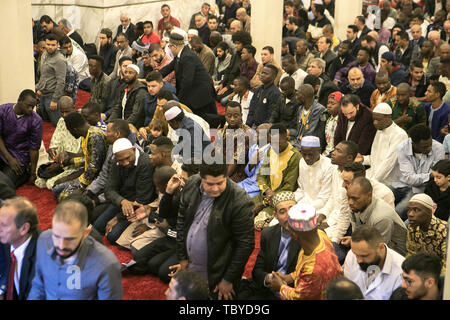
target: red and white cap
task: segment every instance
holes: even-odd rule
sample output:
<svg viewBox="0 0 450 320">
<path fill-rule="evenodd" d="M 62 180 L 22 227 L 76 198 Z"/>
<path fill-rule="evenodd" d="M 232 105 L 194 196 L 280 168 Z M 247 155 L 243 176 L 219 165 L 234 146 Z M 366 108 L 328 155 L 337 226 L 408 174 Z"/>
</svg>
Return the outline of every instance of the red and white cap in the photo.
<svg viewBox="0 0 450 320">
<path fill-rule="evenodd" d="M 310 231 L 318 227 L 318 223 L 317 218 L 316 211 L 314 207 L 308 204 L 303 203 L 299 203 L 290 208 L 289 213 L 288 222 L 290 226 L 293 230 L 303 232 Z"/>
</svg>

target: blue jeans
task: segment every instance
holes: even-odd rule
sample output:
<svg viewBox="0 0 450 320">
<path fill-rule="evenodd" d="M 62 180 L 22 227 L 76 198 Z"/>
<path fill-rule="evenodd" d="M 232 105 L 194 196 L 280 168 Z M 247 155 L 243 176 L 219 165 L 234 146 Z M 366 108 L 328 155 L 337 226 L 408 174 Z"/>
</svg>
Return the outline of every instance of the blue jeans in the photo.
<svg viewBox="0 0 450 320">
<path fill-rule="evenodd" d="M 344 262 L 347 254 L 349 250 L 349 248 L 335 242 L 332 242 L 335 252 L 338 258 L 338 259 L 339 262 L 342 266 Z"/>
<path fill-rule="evenodd" d="M 46 96 L 41 96 L 40 99 L 40 104 L 43 115 L 44 116 L 44 120 L 48 121 L 49 119 L 52 123 L 55 128 L 61 116 L 59 110 L 60 109 L 58 109 L 54 111 L 50 110 L 50 105 L 52 97 L 53 96 L 50 95 Z M 48 119 L 45 119 L 47 115 Z"/>
<path fill-rule="evenodd" d="M 410 187 L 396 188 L 390 187 L 393 192 L 395 199 L 395 210 L 402 220 L 405 221 L 407 218 L 408 204 L 413 195 L 412 188 Z"/>
<path fill-rule="evenodd" d="M 56 198 L 57 200 L 59 197 L 59 196 L 64 189 L 69 185 L 71 181 L 67 181 L 56 185 L 52 188 L 52 191 Z"/>
<path fill-rule="evenodd" d="M 121 208 L 111 204 L 96 220 L 93 225 L 93 228 L 97 230 L 100 234 L 104 235 L 107 223 L 115 217 L 121 212 Z M 121 235 L 130 224 L 130 221 L 126 220 L 119 220 L 118 222 L 106 236 L 110 243 L 114 244 Z"/>
</svg>

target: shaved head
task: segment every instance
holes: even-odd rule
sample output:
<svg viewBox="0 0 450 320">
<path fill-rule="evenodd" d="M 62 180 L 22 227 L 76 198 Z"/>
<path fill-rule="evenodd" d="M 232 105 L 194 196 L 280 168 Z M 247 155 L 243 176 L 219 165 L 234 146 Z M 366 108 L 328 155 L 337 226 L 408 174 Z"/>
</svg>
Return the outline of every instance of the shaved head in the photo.
<svg viewBox="0 0 450 320">
<path fill-rule="evenodd" d="M 409 93 L 410 89 L 410 85 L 407 83 L 401 83 L 397 86 L 397 90 L 401 90 L 408 91 Z"/>
<path fill-rule="evenodd" d="M 372 193 L 373 189 L 371 184 L 369 180 L 367 178 L 363 177 L 357 177 L 352 181 L 351 186 L 357 186 L 359 187 L 361 192 L 364 193 Z"/>
<path fill-rule="evenodd" d="M 299 91 L 303 96 L 309 98 L 314 96 L 314 88 L 309 84 L 304 84 L 300 86 Z"/>
</svg>

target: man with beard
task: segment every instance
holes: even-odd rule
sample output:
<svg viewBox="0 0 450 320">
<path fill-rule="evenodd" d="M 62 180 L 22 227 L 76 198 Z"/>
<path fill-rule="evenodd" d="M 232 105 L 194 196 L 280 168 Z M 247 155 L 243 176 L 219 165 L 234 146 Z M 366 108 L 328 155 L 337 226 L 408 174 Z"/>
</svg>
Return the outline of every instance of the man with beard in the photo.
<svg viewBox="0 0 450 320">
<path fill-rule="evenodd" d="M 228 175 L 234 182 L 239 182 L 245 179 L 246 177 L 244 170 L 248 161 L 247 157 L 253 134 L 251 129 L 242 121 L 242 107 L 239 102 L 229 101 L 225 107 L 225 118 L 227 123 L 225 124 L 224 128 L 218 129 L 218 132 L 216 136 L 216 145 L 218 148 L 215 152 L 222 152 L 228 166 Z M 233 158 L 228 160 L 227 155 L 227 145 L 234 148 L 232 152 Z M 229 140 L 232 139 L 233 143 Z"/>
<path fill-rule="evenodd" d="M 356 59 L 351 55 L 352 51 L 352 46 L 350 41 L 348 40 L 344 40 L 339 46 L 338 51 L 338 55 L 331 63 L 329 67 L 329 75 L 331 80 L 334 80 L 335 75 L 337 71 L 346 66 L 350 63 Z"/>
<path fill-rule="evenodd" d="M 195 52 L 200 59 L 204 66 L 206 70 L 211 76 L 214 74 L 215 58 L 214 52 L 207 45 L 203 43 L 201 38 L 198 36 L 193 36 L 190 42 L 192 50 Z"/>
<path fill-rule="evenodd" d="M 345 67 L 338 70 L 333 81 L 338 85 L 347 82 L 346 76 L 347 77 L 350 70 L 355 67 L 359 68 L 362 72 L 366 81 L 372 83 L 374 82 L 376 73 L 374 68 L 370 62 L 369 63 L 371 53 L 370 53 L 369 49 L 364 48 L 360 48 L 357 53 L 356 60 L 350 63 Z"/>
<path fill-rule="evenodd" d="M 386 52 L 390 51 L 388 47 L 384 44 L 380 43 L 375 39 L 372 36 L 366 35 L 361 38 L 361 46 L 370 50 L 371 52 L 371 61 L 370 61 L 376 69 L 377 73 L 379 71 L 380 67 L 381 56 Z"/>
<path fill-rule="evenodd" d="M 287 77 L 292 77 L 295 82 L 295 90 L 299 90 L 300 87 L 303 83 L 305 78 L 308 74 L 306 72 L 299 68 L 296 62 L 294 57 L 290 55 L 286 55 L 288 56 L 283 57 L 282 62 L 283 73 L 281 77 L 281 81 L 282 80 Z M 281 83 L 280 86 L 281 88 Z"/>
<path fill-rule="evenodd" d="M 426 101 L 425 93 L 430 83 L 429 77 L 425 74 L 424 69 L 424 64 L 420 61 L 412 61 L 409 68 L 410 76 L 406 79 L 407 83 L 411 86 L 411 96 L 420 101 Z"/>
<path fill-rule="evenodd" d="M 379 71 L 375 77 L 375 84 L 377 88 L 373 91 L 370 97 L 370 105 L 368 105 L 372 110 L 381 103 L 387 102 L 390 99 L 396 96 L 397 92 L 397 87 L 391 85 L 388 73 L 384 71 Z"/>
<path fill-rule="evenodd" d="M 119 74 L 119 62 L 122 57 L 132 57 L 133 53 L 131 48 L 129 44 L 129 40 L 125 34 L 121 33 L 117 35 L 117 44 L 118 50 L 116 54 L 116 61 L 113 72 L 113 75 Z"/>
<path fill-rule="evenodd" d="M 110 120 L 117 119 L 124 119 L 135 126 L 138 129 L 144 125 L 145 115 L 144 107 L 145 99 L 148 94 L 146 87 L 142 82 L 138 81 L 139 67 L 133 64 L 129 64 L 124 73 L 124 78 L 125 84 L 121 86 L 120 93 L 116 98 L 111 113 Z"/>
<path fill-rule="evenodd" d="M 112 73 L 110 77 L 109 88 L 109 96 L 106 103 L 106 109 L 102 116 L 102 120 L 107 120 L 110 116 L 115 101 L 120 94 L 121 90 L 122 85 L 123 86 L 125 82 L 124 77 L 125 70 L 127 69 L 128 65 L 132 64 L 132 57 L 122 57 L 119 61 L 119 75 Z"/>
<path fill-rule="evenodd" d="M 148 48 L 148 53 L 150 57 L 151 61 L 151 67 L 152 67 L 154 71 L 158 71 L 172 62 L 173 59 L 167 54 L 161 46 L 160 44 L 154 43 Z M 176 82 L 175 76 L 175 72 L 171 72 L 166 76 L 162 79 L 166 82 L 168 82 L 172 85 L 175 86 Z"/>
<path fill-rule="evenodd" d="M 105 28 L 100 31 L 99 39 L 100 45 L 100 49 L 99 54 L 104 60 L 103 65 L 103 69 L 106 75 L 110 75 L 114 69 L 116 62 L 116 55 L 119 48 L 112 44 L 112 32 L 109 28 Z"/>
<path fill-rule="evenodd" d="M 296 204 L 294 193 L 289 191 L 283 191 L 276 194 L 273 199 L 274 213 L 274 218 L 278 221 L 277 225 L 272 226 L 263 230 L 261 234 L 261 249 L 258 254 L 252 273 L 252 279 L 242 279 L 243 284 L 247 283 L 249 288 L 247 297 L 242 292 L 240 298 L 244 300 L 248 298 L 254 299 L 271 300 L 279 298 L 278 292 L 274 292 L 269 289 L 273 279 L 272 275 L 272 271 L 279 272 L 283 274 L 289 274 L 293 272 L 297 263 L 297 258 L 301 248 L 300 244 L 292 239 L 286 224 L 289 218 L 289 210 Z"/>
<path fill-rule="evenodd" d="M 438 257 L 432 254 L 426 253 L 419 253 L 405 259 L 401 266 L 403 271 L 402 275 L 403 279 L 400 287 L 394 291 L 390 299 L 391 300 L 442 300 L 443 296 L 444 281 L 441 275 L 442 266 Z"/>
<path fill-rule="evenodd" d="M 110 243 L 115 243 L 128 226 L 132 223 L 130 222 L 135 214 L 135 207 L 136 203 L 146 205 L 152 202 L 156 197 L 155 188 L 152 180 L 154 169 L 148 156 L 142 151 L 133 146 L 131 142 L 126 138 L 119 138 L 114 143 L 112 149 L 115 161 L 111 165 L 108 181 L 105 187 L 105 198 L 110 204 L 108 208 L 97 218 L 93 225 L 94 229 L 105 235 Z"/>
<path fill-rule="evenodd" d="M 214 67 L 213 80 L 215 84 L 221 81 L 223 77 L 226 70 L 230 64 L 232 56 L 230 53 L 230 49 L 228 44 L 226 42 L 222 41 L 217 44 L 216 49 L 216 54 L 215 63 Z"/>
<path fill-rule="evenodd" d="M 63 53 L 68 64 L 72 66 L 78 74 L 79 83 L 84 80 L 89 78 L 90 75 L 89 72 L 88 60 L 82 48 L 81 48 L 72 40 L 69 37 L 65 36 L 59 40 L 59 44 L 62 52 Z"/>
<path fill-rule="evenodd" d="M 104 59 L 100 56 L 93 55 L 95 56 L 90 56 L 88 60 L 89 72 L 91 76 L 91 89 L 90 102 L 94 102 L 99 104 L 102 112 L 106 111 L 107 104 L 107 100 L 110 94 L 110 86 L 109 84 L 111 80 L 110 76 L 109 76 L 103 72 L 103 65 Z"/>
<path fill-rule="evenodd" d="M 344 140 L 351 140 L 358 144 L 358 151 L 363 155 L 369 154 L 374 137 L 376 133 L 376 129 L 373 124 L 372 110 L 361 104 L 361 100 L 358 96 L 351 94 L 347 94 L 341 101 L 341 109 L 338 118 L 338 122 L 335 133 L 334 140 L 335 145 Z"/>
<path fill-rule="evenodd" d="M 373 189 L 369 180 L 362 177 L 355 178 L 347 189 L 348 204 L 352 212 L 351 219 L 353 233 L 356 228 L 362 225 L 372 226 L 378 229 L 380 232 L 384 243 L 394 250 L 403 255 L 406 253 L 406 229 L 405 225 L 393 208 L 384 201 L 373 196 Z M 344 237 L 341 241 L 341 245 L 350 245 L 353 235 Z"/>
<path fill-rule="evenodd" d="M 35 275 L 28 298 L 30 300 L 121 300 L 123 296 L 119 261 L 111 251 L 90 236 L 91 228 L 88 228 L 87 215 L 87 209 L 77 201 L 70 200 L 62 203 L 57 206 L 53 215 L 52 228 L 42 233 L 38 240 L 36 256 Z"/>
<path fill-rule="evenodd" d="M 392 293 L 402 283 L 402 274 L 401 265 L 405 258 L 384 244 L 383 238 L 377 228 L 373 226 L 364 225 L 355 229 L 352 235 L 351 245 L 351 249 L 347 255 L 344 265 L 344 275 L 359 286 L 366 300 L 389 300 Z"/>
<path fill-rule="evenodd" d="M 338 90 L 345 95 L 348 94 L 352 94 L 356 95 L 360 97 L 362 103 L 366 106 L 370 106 L 370 100 L 371 96 L 375 89 L 374 85 L 365 78 L 362 71 L 356 67 L 352 67 L 348 72 L 348 82 L 342 83 Z"/>
</svg>

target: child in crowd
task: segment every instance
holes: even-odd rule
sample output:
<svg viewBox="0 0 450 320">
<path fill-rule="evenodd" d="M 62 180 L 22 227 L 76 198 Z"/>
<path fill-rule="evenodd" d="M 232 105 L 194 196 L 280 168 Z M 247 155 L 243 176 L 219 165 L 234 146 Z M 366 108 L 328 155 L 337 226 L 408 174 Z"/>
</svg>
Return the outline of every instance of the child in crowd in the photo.
<svg viewBox="0 0 450 320">
<path fill-rule="evenodd" d="M 164 127 L 164 123 L 159 119 L 153 119 L 149 125 L 148 127 L 144 127 L 139 130 L 139 143 L 146 153 L 150 154 L 151 152 L 149 148 L 149 146 L 153 141 L 154 139 L 159 137 L 162 136 L 167 136 L 167 132 L 165 132 Z"/>
<path fill-rule="evenodd" d="M 433 200 L 437 206 L 436 210 L 434 213 L 435 216 L 441 220 L 448 221 L 449 217 L 450 207 L 450 160 L 440 160 L 431 168 L 433 177 L 428 181 L 425 189 L 425 193 L 429 195 Z"/>
</svg>

